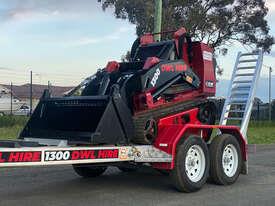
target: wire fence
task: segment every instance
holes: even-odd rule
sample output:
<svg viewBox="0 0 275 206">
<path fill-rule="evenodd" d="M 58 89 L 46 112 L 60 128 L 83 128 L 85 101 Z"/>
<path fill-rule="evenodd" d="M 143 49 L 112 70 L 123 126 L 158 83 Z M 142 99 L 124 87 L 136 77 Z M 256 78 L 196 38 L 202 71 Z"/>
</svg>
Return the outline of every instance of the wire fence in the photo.
<svg viewBox="0 0 275 206">
<path fill-rule="evenodd" d="M 43 89 L 51 88 L 51 92 L 61 95 L 67 90 L 77 85 L 87 77 L 91 75 L 94 71 L 89 74 L 71 73 L 49 72 L 50 73 L 42 72 L 32 71 L 32 85 L 40 85 L 40 87 L 33 87 L 32 92 L 36 95 L 32 97 L 37 100 L 43 93 Z M 11 84 L 11 81 L 14 86 L 22 85 L 26 85 L 23 92 L 26 93 L 23 95 L 27 105 L 30 105 L 31 90 L 30 87 L 30 72 L 26 71 L 22 71 L 5 69 L 0 69 L 0 89 L 2 85 L 7 86 Z M 251 116 L 251 120 L 258 121 L 262 121 L 269 120 L 269 103 L 263 103 L 259 100 L 254 102 Z M 14 92 L 13 94 L 8 97 L 11 101 L 6 101 L 6 103 L 9 107 L 9 109 L 5 109 L 5 113 L 13 113 L 16 104 L 13 100 L 22 98 L 23 97 Z M 222 112 L 223 105 L 224 103 L 224 99 L 215 99 L 217 107 L 217 119 L 219 119 Z M 275 122 L 275 100 L 273 100 L 271 107 L 271 119 Z M 0 106 L 0 114 L 3 109 Z M 4 96 L 2 95 L 0 90 L 0 97 Z M 9 86 L 8 89 L 12 89 Z"/>
<path fill-rule="evenodd" d="M 85 78 L 91 75 L 86 73 L 71 73 L 51 72 L 25 71 L 11 69 L 0 67 L 0 116 L 12 114 L 25 115 L 31 113 L 37 104 L 45 89 L 50 89 L 52 94 L 55 96 L 62 96 L 68 91 L 82 82 Z"/>
<path fill-rule="evenodd" d="M 254 103 L 252 108 L 251 119 L 249 120 L 256 121 L 268 121 L 270 118 L 270 104 L 268 103 L 264 103 L 258 99 L 255 99 L 258 101 L 254 101 Z M 217 114 L 216 119 L 220 119 L 222 112 L 223 107 L 225 100 L 226 99 L 217 99 L 213 101 L 215 102 L 217 109 Z M 271 103 L 271 120 L 274 121 L 275 121 L 275 101 L 274 99 Z"/>
<path fill-rule="evenodd" d="M 77 73 L 59 72 L 41 72 L 33 70 L 32 71 L 33 75 L 32 76 L 32 80 L 34 84 L 46 85 L 50 81 L 52 85 L 59 86 L 74 86 L 78 84 L 88 76 L 90 76 L 95 71 L 91 71 L 91 73 L 85 73 L 81 72 Z M 15 85 L 21 85 L 30 83 L 30 71 L 24 71 L 9 69 L 0 68 L 0 84 L 10 84 L 11 82 Z"/>
</svg>

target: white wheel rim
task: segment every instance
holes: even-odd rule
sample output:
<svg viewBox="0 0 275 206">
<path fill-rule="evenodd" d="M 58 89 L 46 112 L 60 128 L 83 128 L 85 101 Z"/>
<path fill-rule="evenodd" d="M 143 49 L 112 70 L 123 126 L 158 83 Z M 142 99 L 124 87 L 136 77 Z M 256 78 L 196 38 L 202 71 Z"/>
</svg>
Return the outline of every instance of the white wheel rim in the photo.
<svg viewBox="0 0 275 206">
<path fill-rule="evenodd" d="M 233 177 L 235 174 L 237 170 L 238 164 L 238 154 L 235 146 L 231 144 L 229 144 L 224 148 L 223 152 L 222 159 L 223 170 L 225 174 L 229 177 Z"/>
<path fill-rule="evenodd" d="M 202 149 L 199 145 L 192 145 L 194 146 L 190 147 L 187 153 L 185 161 L 185 167 L 186 173 L 189 179 L 193 182 L 197 182 L 201 180 L 204 174 L 206 165 L 205 155 Z"/>
</svg>

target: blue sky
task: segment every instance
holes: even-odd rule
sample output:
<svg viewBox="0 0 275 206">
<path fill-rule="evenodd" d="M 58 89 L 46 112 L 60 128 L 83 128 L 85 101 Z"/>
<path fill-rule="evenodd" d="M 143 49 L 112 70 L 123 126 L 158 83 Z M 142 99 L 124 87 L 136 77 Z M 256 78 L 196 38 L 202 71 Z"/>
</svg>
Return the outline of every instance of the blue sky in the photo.
<svg viewBox="0 0 275 206">
<path fill-rule="evenodd" d="M 9 83 L 20 84 L 28 82 L 28 74 L 30 70 L 34 70 L 34 82 L 39 83 L 46 84 L 48 80 L 57 85 L 75 85 L 83 78 L 93 73 L 99 68 L 104 67 L 109 60 L 120 60 L 121 57 L 130 47 L 135 38 L 135 26 L 126 21 L 120 20 L 115 18 L 111 9 L 103 12 L 96 0 L 33 0 L 0 0 L 0 83 Z M 226 57 L 219 58 L 219 63 L 225 68 L 225 72 L 222 78 L 229 79 L 236 55 L 239 50 L 246 51 L 238 44 L 230 48 L 229 53 Z M 267 18 L 271 27 L 271 32 L 275 37 L 275 24 L 273 23 L 275 19 L 275 0 L 267 0 L 267 6 L 271 9 Z M 275 47 L 273 47 L 273 56 L 265 56 L 265 65 L 272 65 L 275 71 Z M 267 68 L 263 67 L 263 76 L 267 76 Z"/>
</svg>

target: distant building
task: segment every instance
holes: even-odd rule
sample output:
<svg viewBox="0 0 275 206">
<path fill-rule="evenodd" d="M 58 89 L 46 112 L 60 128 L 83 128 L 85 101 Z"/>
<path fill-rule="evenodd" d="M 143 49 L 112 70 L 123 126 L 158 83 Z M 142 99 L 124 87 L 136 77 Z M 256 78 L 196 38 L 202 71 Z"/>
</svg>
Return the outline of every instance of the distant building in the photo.
<svg viewBox="0 0 275 206">
<path fill-rule="evenodd" d="M 18 105 L 25 105 L 23 104 L 29 105 L 30 99 L 30 84 L 25 84 L 23 85 L 13 85 L 13 98 L 14 106 L 13 110 L 14 110 L 18 109 Z M 9 113 L 10 111 L 11 105 L 10 98 L 11 86 L 9 85 L 0 84 L 0 113 Z M 48 88 L 48 86 L 46 85 L 33 84 L 32 87 L 33 107 L 35 107 L 43 93 L 44 90 Z M 50 88 L 52 96 L 62 96 L 72 89 L 74 87 L 69 87 L 51 86 Z"/>
<path fill-rule="evenodd" d="M 26 84 L 22 85 L 13 85 L 13 95 L 22 100 L 31 98 L 30 97 L 30 84 Z M 33 99 L 39 99 L 42 95 L 44 90 L 48 88 L 48 86 L 46 85 L 33 84 L 32 87 L 32 93 Z M 62 96 L 67 92 L 73 88 L 74 87 L 65 87 L 55 86 L 51 86 L 50 88 L 52 96 Z M 0 85 L 0 89 L 3 90 L 10 92 L 10 85 Z"/>
<path fill-rule="evenodd" d="M 0 95 L 6 94 L 10 93 L 10 90 L 6 87 L 2 85 L 0 85 Z"/>
</svg>

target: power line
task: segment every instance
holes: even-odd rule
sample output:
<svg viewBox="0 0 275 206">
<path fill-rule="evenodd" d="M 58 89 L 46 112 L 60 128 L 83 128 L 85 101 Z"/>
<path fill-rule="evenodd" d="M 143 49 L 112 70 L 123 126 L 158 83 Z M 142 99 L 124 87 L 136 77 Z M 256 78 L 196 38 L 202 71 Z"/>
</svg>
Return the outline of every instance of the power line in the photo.
<svg viewBox="0 0 275 206">
<path fill-rule="evenodd" d="M 51 76 L 73 77 L 76 78 L 74 77 L 90 76 L 86 74 L 76 74 L 70 73 L 72 74 L 65 73 L 67 74 L 56 73 L 52 73 L 38 72 L 34 71 L 33 74 L 36 75 Z M 28 75 L 29 72 L 23 71 L 4 71 L 6 72 L 2 72 L 1 75 L 2 77 L 2 74 L 13 75 L 21 75 L 23 74 Z"/>
</svg>

